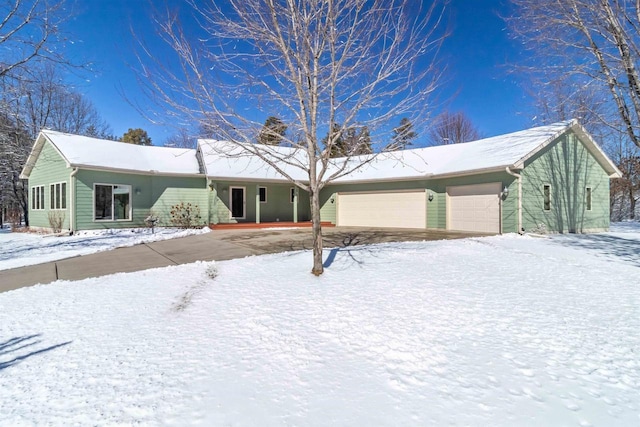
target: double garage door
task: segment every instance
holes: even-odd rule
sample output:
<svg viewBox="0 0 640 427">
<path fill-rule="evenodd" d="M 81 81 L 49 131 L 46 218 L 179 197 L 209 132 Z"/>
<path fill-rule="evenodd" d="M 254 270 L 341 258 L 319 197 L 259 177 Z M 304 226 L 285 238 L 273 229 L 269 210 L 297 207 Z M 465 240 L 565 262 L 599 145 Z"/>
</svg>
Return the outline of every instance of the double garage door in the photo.
<svg viewBox="0 0 640 427">
<path fill-rule="evenodd" d="M 426 191 L 381 192 L 339 193 L 337 209 L 337 225 L 342 226 L 392 227 L 397 228 L 426 228 Z"/>
<path fill-rule="evenodd" d="M 383 227 L 406 228 L 426 228 L 427 208 L 427 194 L 424 189 L 414 191 L 376 192 L 359 192 L 339 193 L 337 205 L 337 225 L 344 226 Z M 501 183 L 484 184 L 447 187 L 446 207 L 447 217 L 446 229 L 475 232 L 500 233 L 500 199 Z"/>
</svg>

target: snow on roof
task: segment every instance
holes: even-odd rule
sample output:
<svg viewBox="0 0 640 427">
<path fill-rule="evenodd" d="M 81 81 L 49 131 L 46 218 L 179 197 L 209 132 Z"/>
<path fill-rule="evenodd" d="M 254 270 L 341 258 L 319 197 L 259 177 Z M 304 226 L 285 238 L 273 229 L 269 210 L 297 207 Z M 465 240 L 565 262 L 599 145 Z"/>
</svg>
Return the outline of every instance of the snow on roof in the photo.
<svg viewBox="0 0 640 427">
<path fill-rule="evenodd" d="M 197 150 L 160 147 L 147 147 L 45 130 L 38 139 L 23 171 L 23 176 L 28 177 L 44 142 L 43 135 L 59 150 L 71 167 L 79 167 L 164 174 L 177 174 L 192 175 L 201 174 L 196 153 L 200 153 L 206 176 L 217 179 L 259 181 L 286 181 L 285 174 L 297 181 L 308 181 L 307 166 L 307 153 L 302 149 L 255 144 L 242 144 L 207 139 L 199 140 Z M 618 170 L 575 119 L 460 144 L 437 146 L 331 160 L 324 179 L 337 177 L 334 182 L 339 183 L 419 179 L 503 169 L 507 167 L 522 168 L 525 160 L 529 158 L 569 129 L 573 129 L 611 176 L 619 174 Z"/>
<path fill-rule="evenodd" d="M 302 150 L 294 148 L 256 144 L 243 144 L 207 139 L 198 141 L 198 146 L 202 156 L 205 171 L 208 177 L 233 180 L 241 179 L 246 180 L 267 181 L 271 180 L 278 181 L 286 179 L 277 169 L 285 173 L 295 180 L 308 181 L 308 175 L 305 171 L 308 163 L 306 153 Z M 271 164 L 261 158 L 257 154 L 270 160 Z"/>
<path fill-rule="evenodd" d="M 55 146 L 71 167 L 78 167 L 151 173 L 164 174 L 193 175 L 200 174 L 200 170 L 194 149 L 171 148 L 152 146 L 143 146 L 64 133 L 43 129 L 42 134 Z"/>
<path fill-rule="evenodd" d="M 347 175 L 338 179 L 337 182 L 350 182 L 376 180 L 385 180 L 433 177 L 460 174 L 477 171 L 492 170 L 514 166 L 550 142 L 573 125 L 576 121 L 565 121 L 553 124 L 465 143 L 420 148 L 379 154 L 367 164 Z M 351 160 L 355 165 L 359 161 L 363 160 L 363 156 Z"/>
</svg>

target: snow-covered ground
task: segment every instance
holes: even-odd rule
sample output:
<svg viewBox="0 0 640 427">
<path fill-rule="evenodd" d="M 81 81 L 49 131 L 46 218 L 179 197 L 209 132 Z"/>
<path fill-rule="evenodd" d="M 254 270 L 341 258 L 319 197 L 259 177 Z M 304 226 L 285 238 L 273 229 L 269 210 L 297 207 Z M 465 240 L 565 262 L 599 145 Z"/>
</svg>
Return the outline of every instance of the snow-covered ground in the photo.
<svg viewBox="0 0 640 427">
<path fill-rule="evenodd" d="M 113 249 L 117 247 L 130 246 L 141 243 L 146 243 L 207 232 L 211 230 L 207 227 L 199 229 L 156 228 L 154 233 L 148 228 L 116 229 L 109 230 L 81 231 L 76 233 L 72 236 L 64 236 L 29 233 L 15 233 L 6 228 L 0 230 L 0 270 L 36 264 Z"/>
<path fill-rule="evenodd" d="M 0 425 L 233 425 L 238 426 L 325 425 L 632 426 L 640 423 L 640 229 L 637 223 L 616 226 L 611 233 L 541 238 L 511 235 L 451 241 L 383 244 L 326 252 L 329 267 L 320 279 L 309 274 L 311 255 L 305 251 L 211 263 L 199 263 L 26 288 L 0 294 Z"/>
</svg>

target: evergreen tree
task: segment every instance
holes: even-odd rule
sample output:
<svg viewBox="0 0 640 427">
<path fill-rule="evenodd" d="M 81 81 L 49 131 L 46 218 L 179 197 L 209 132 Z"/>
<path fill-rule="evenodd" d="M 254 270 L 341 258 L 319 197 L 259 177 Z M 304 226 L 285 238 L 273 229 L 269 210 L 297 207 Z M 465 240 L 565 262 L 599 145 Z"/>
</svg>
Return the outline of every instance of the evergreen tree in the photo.
<svg viewBox="0 0 640 427">
<path fill-rule="evenodd" d="M 146 146 L 151 146 L 152 142 L 146 131 L 140 128 L 133 129 L 129 128 L 127 132 L 123 136 L 121 139 L 122 142 Z"/>
<path fill-rule="evenodd" d="M 287 125 L 283 123 L 280 119 L 274 116 L 269 116 L 266 120 L 257 138 L 257 142 L 261 144 L 270 145 L 279 145 L 282 141 L 287 129 Z"/>
<path fill-rule="evenodd" d="M 398 127 L 394 128 L 393 131 L 392 142 L 386 147 L 385 151 L 391 151 L 402 150 L 407 149 L 408 146 L 412 145 L 412 141 L 417 137 L 417 133 L 414 131 L 412 122 L 407 118 L 402 118 Z"/>
</svg>

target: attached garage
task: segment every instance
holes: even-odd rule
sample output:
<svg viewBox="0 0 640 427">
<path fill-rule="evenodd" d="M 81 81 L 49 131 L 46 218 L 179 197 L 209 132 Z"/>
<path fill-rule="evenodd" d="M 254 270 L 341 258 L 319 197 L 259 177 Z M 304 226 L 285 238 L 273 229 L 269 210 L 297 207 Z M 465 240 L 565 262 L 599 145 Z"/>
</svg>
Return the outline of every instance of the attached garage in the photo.
<svg viewBox="0 0 640 427">
<path fill-rule="evenodd" d="M 448 214 L 447 229 L 454 230 L 475 232 L 500 233 L 500 204 L 501 182 L 493 183 L 447 187 L 447 210 Z"/>
<path fill-rule="evenodd" d="M 338 193 L 337 210 L 337 225 L 344 226 L 386 227 L 401 228 L 426 228 L 426 191 L 381 192 L 360 192 Z"/>
</svg>

